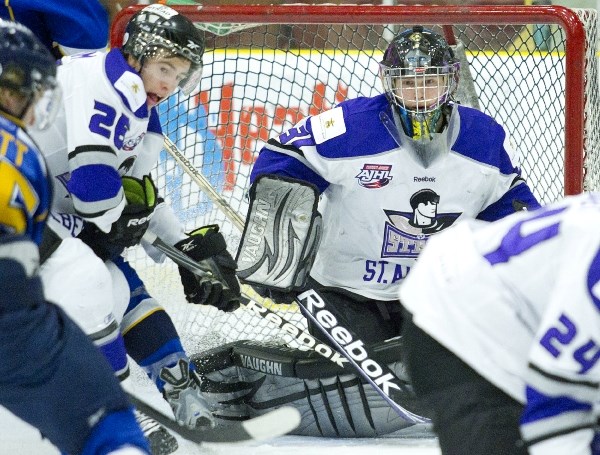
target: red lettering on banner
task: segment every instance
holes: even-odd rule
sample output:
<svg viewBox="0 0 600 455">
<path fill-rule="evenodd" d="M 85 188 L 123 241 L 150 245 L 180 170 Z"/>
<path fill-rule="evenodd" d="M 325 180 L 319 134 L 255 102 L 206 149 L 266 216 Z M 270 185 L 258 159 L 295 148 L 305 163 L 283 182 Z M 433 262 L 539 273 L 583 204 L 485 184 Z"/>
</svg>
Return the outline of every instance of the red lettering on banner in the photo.
<svg viewBox="0 0 600 455">
<path fill-rule="evenodd" d="M 283 132 L 284 128 L 292 126 L 308 115 L 316 115 L 332 107 L 325 100 L 326 86 L 322 83 L 315 84 L 311 103 L 307 113 L 301 111 L 300 106 L 290 107 L 276 105 L 274 112 L 263 105 L 244 105 L 236 109 L 234 105 L 233 92 L 233 83 L 228 83 L 221 87 L 217 125 L 209 128 L 219 142 L 222 148 L 223 169 L 225 175 L 223 191 L 232 191 L 236 182 L 238 162 L 247 165 L 252 165 L 257 157 L 256 143 L 260 141 L 265 142 L 271 137 Z M 348 88 L 339 82 L 335 94 L 335 104 L 345 100 L 348 94 Z M 195 105 L 202 104 L 208 113 L 209 97 L 209 92 L 204 91 L 195 96 Z M 239 156 L 236 160 L 236 148 L 240 149 Z"/>
</svg>

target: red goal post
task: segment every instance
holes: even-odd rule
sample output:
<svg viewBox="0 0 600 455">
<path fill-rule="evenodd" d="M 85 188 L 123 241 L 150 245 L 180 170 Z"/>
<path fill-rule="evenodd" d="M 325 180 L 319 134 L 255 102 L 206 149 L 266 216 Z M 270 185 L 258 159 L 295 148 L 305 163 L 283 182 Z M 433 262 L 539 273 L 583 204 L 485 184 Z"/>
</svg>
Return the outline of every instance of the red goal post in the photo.
<svg viewBox="0 0 600 455">
<path fill-rule="evenodd" d="M 198 188 L 193 172 L 207 180 L 233 210 L 243 216 L 247 208 L 248 175 L 262 143 L 304 117 L 326 109 L 345 99 L 382 93 L 377 64 L 394 33 L 418 23 L 444 34 L 462 59 L 460 103 L 475 104 L 507 127 L 522 157 L 521 168 L 537 197 L 546 204 L 565 195 L 600 189 L 600 114 L 598 94 L 596 11 L 552 6 L 394 6 L 372 5 L 272 5 L 172 6 L 206 32 L 205 72 L 199 90 L 187 98 L 178 93 L 159 106 L 164 133 L 184 156 L 184 166 L 165 152 L 155 172 L 160 191 L 168 197 L 188 229 L 215 222 L 222 224 L 232 251 L 238 246 L 239 230 L 207 195 Z M 115 17 L 111 30 L 111 46 L 120 46 L 127 21 L 142 5 L 124 9 Z M 236 329 L 227 328 L 218 330 L 237 339 Z M 166 286 L 166 278 L 160 276 L 161 285 Z M 181 317 L 188 325 L 190 316 Z M 204 329 L 212 323 L 202 322 Z"/>
</svg>

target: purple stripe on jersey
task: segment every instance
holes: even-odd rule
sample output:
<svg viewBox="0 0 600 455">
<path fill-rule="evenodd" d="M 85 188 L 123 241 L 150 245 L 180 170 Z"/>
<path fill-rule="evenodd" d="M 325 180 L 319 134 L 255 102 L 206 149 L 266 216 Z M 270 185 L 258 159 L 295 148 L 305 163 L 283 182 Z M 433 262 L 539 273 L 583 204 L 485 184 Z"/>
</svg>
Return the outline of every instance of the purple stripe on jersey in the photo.
<svg viewBox="0 0 600 455">
<path fill-rule="evenodd" d="M 521 418 L 521 424 L 534 423 L 538 421 L 556 416 L 571 411 L 591 411 L 592 407 L 590 403 L 583 402 L 564 396 L 548 396 L 540 392 L 529 384 L 526 389 L 527 404 Z"/>
<path fill-rule="evenodd" d="M 83 166 L 73 171 L 67 185 L 68 191 L 84 202 L 94 202 L 114 198 L 118 193 L 122 186 L 120 177 L 117 171 L 110 166 L 100 164 Z"/>
<path fill-rule="evenodd" d="M 565 210 L 565 206 L 554 210 L 542 210 L 531 213 L 536 215 L 520 221 L 511 227 L 502 240 L 498 248 L 494 251 L 483 256 L 492 266 L 498 264 L 508 262 L 511 258 L 524 252 L 542 242 L 550 239 L 558 235 L 559 229 L 559 221 L 523 236 L 521 230 L 522 226 L 531 221 L 550 216 L 552 216 Z"/>
<path fill-rule="evenodd" d="M 113 87 L 127 107 L 131 110 L 131 107 L 126 97 L 120 92 L 114 86 L 117 81 L 124 73 L 128 71 L 138 75 L 138 72 L 128 64 L 123 55 L 119 49 L 113 49 L 107 53 L 105 60 L 105 71 L 108 79 Z M 139 118 L 146 118 L 149 114 L 147 105 L 144 103 L 134 114 Z"/>
<path fill-rule="evenodd" d="M 105 59 L 105 68 L 106 74 L 109 80 L 113 86 L 122 75 L 124 72 L 129 71 L 133 72 L 136 74 L 138 73 L 128 64 L 123 55 L 119 49 L 113 49 L 107 53 Z"/>
<path fill-rule="evenodd" d="M 587 286 L 589 294 L 597 309 L 600 310 L 600 295 L 597 294 L 600 292 L 600 248 L 596 254 L 592 262 L 588 271 L 587 280 Z"/>
<path fill-rule="evenodd" d="M 286 155 L 263 148 L 258 158 L 253 167 L 250 178 L 252 183 L 261 175 L 268 174 L 272 174 L 295 178 L 312 183 L 318 187 L 321 194 L 330 184 L 319 175 L 298 160 L 291 156 Z"/>
<path fill-rule="evenodd" d="M 149 123 L 147 129 L 148 132 L 150 132 L 158 134 L 162 134 L 162 129 L 158 112 L 157 113 L 156 107 L 152 107 L 150 111 L 150 118 Z"/>
<path fill-rule="evenodd" d="M 465 106 L 458 105 L 454 105 L 453 108 L 458 110 L 460 117 L 460 126 L 459 133 L 457 138 L 452 146 L 453 151 L 476 161 L 490 165 L 498 169 L 501 173 L 507 175 L 514 174 L 520 174 L 520 170 L 512 163 L 508 154 L 504 147 L 504 143 L 506 136 L 504 129 L 493 118 L 482 112 Z"/>
<path fill-rule="evenodd" d="M 315 146 L 316 144 L 312 136 L 312 134 L 307 128 L 306 124 L 305 124 L 298 127 L 294 127 L 283 133 L 279 136 L 279 140 L 281 144 L 286 145 L 292 145 L 296 147 L 309 146 Z"/>
</svg>

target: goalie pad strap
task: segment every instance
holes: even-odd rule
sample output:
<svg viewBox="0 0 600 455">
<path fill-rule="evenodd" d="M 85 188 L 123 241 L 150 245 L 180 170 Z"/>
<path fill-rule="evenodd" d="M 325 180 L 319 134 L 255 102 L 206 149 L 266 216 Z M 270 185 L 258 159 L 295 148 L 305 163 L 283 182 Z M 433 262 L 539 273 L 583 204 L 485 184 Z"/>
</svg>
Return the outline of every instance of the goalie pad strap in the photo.
<svg viewBox="0 0 600 455">
<path fill-rule="evenodd" d="M 317 210 L 319 194 L 317 188 L 310 184 L 299 180 L 271 175 L 262 175 L 254 182 L 250 190 L 250 205 L 247 220 L 237 256 L 239 278 L 246 282 L 286 292 L 304 285 L 314 258 L 320 239 L 322 226 L 321 217 Z"/>
</svg>

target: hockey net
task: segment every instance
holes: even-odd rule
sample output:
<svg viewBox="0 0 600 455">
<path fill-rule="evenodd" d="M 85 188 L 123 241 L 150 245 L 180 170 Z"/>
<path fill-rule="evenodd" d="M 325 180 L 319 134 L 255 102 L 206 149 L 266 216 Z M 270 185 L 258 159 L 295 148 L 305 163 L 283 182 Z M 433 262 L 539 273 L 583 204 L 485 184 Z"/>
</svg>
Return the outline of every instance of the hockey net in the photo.
<svg viewBox="0 0 600 455">
<path fill-rule="evenodd" d="M 415 6 L 192 6 L 173 6 L 194 21 L 206 34 L 205 72 L 199 91 L 186 98 L 178 93 L 159 106 L 164 133 L 184 155 L 188 165 L 181 165 L 165 150 L 154 172 L 160 190 L 170 202 L 187 229 L 213 223 L 220 224 L 234 256 L 240 237 L 240 230 L 212 199 L 200 190 L 189 169 L 201 174 L 233 210 L 243 218 L 247 209 L 246 194 L 251 167 L 263 143 L 308 115 L 319 113 L 345 99 L 382 93 L 377 66 L 391 38 L 399 31 L 419 23 L 445 35 L 462 60 L 459 101 L 485 111 L 506 126 L 522 156 L 521 169 L 540 201 L 547 203 L 566 195 L 599 188 L 599 120 L 596 31 L 597 15 L 596 10 L 573 10 L 556 6 L 435 7 Z M 229 314 L 185 303 L 176 267 L 170 262 L 154 266 L 141 250 L 131 250 L 128 256 L 153 294 L 171 314 L 189 350 L 193 352 L 237 339 L 279 340 L 294 344 L 292 340 L 244 308 Z M 112 45 L 120 45 L 125 24 L 139 7 L 131 7 L 118 14 L 111 31 Z M 302 318 L 294 306 L 273 304 L 270 308 L 302 325 Z"/>
</svg>

